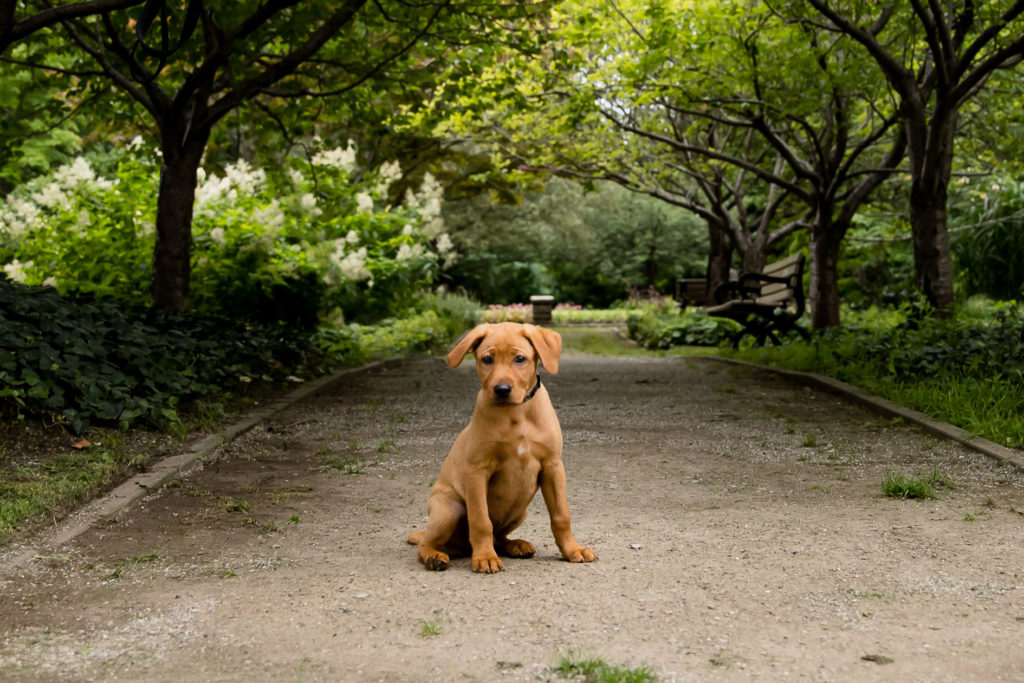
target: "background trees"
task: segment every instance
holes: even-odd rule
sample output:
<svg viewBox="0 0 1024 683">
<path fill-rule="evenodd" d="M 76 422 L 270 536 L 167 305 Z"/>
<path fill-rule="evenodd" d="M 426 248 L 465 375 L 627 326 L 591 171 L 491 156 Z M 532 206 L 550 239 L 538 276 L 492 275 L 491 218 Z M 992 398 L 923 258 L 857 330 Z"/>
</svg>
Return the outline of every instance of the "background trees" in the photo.
<svg viewBox="0 0 1024 683">
<path fill-rule="evenodd" d="M 951 310 L 954 303 L 952 258 L 949 243 L 947 206 L 961 109 L 980 92 L 995 71 L 1018 66 L 1024 49 L 1024 1 L 979 4 L 971 0 L 949 3 L 912 1 L 909 8 L 895 4 L 876 7 L 808 0 L 808 4 L 827 21 L 817 24 L 848 35 L 869 53 L 900 101 L 900 112 L 908 145 L 910 183 L 909 204 L 918 286 L 938 310 Z"/>
<path fill-rule="evenodd" d="M 1015 66 L 1020 49 L 1017 3 L 1005 2 L 980 10 L 971 1 L 934 7 L 917 4 L 865 10 L 855 3 L 608 3 L 580 1 L 559 5 L 553 17 L 550 47 L 538 57 L 502 61 L 472 88 L 449 87 L 434 99 L 433 108 L 449 113 L 444 133 L 471 134 L 497 145 L 516 163 L 569 176 L 606 179 L 685 207 L 705 218 L 720 251 L 736 249 L 745 267 L 756 268 L 768 246 L 803 230 L 810 250 L 810 296 L 815 327 L 838 324 L 838 273 L 844 240 L 885 181 L 909 174 L 906 196 L 919 290 L 940 310 L 952 306 L 953 286 L 946 209 L 959 109 L 982 89 L 993 72 Z M 722 277 L 721 258 L 711 253 L 708 271 L 712 282 Z"/>
<path fill-rule="evenodd" d="M 401 173 L 389 186 L 388 203 L 396 205 L 430 173 L 443 182 L 450 199 L 488 192 L 506 203 L 528 196 L 524 211 L 506 210 L 480 199 L 449 208 L 456 243 L 468 256 L 445 276 L 450 284 L 498 290 L 502 279 L 578 292 L 574 300 L 607 300 L 602 289 L 652 285 L 669 291 L 676 273 L 693 274 L 692 222 L 619 196 L 602 210 L 599 232 L 577 232 L 611 193 L 582 194 L 548 182 L 552 200 L 536 193 L 553 173 L 592 188 L 604 180 L 686 211 L 704 225 L 703 269 L 713 287 L 733 268 L 758 269 L 768 256 L 805 248 L 810 253 L 809 297 L 815 327 L 837 325 L 844 282 L 867 282 L 871 268 L 855 263 L 848 240 L 898 240 L 909 225 L 918 287 L 940 311 L 952 305 L 954 290 L 949 222 L 953 220 L 965 287 L 1017 291 L 1015 269 L 1004 258 L 1011 282 L 1000 288 L 984 276 L 986 256 L 1014 248 L 1012 199 L 988 201 L 982 176 L 997 171 L 986 187 L 1012 187 L 1016 169 L 978 144 L 956 155 L 955 135 L 982 119 L 1001 149 L 1016 149 L 1012 134 L 998 134 L 1019 101 L 1020 2 L 892 5 L 881 9 L 821 0 L 763 3 L 599 1 L 490 6 L 477 0 L 351 0 L 342 4 L 292 0 L 172 5 L 152 0 L 145 8 L 164 8 L 169 35 L 178 37 L 192 16 L 197 30 L 157 59 L 138 46 L 134 31 L 143 2 L 96 0 L 89 2 L 0 4 L 4 124 L 0 148 L 0 182 L 6 191 L 70 157 L 81 141 L 125 144 L 138 133 L 154 135 L 161 153 L 152 280 L 152 302 L 176 312 L 187 307 L 193 266 L 194 206 L 200 168 L 219 173 L 240 158 L 275 167 L 357 140 L 359 173 L 371 173 L 387 159 L 401 158 Z M 528 250 L 485 234 L 477 224 L 495 219 L 552 258 L 560 241 L 588 247 L 554 260 L 565 272 L 545 272 Z M 537 207 L 557 212 L 569 195 L 579 214 L 552 222 Z M 610 270 L 601 267 L 590 247 L 623 255 Z M 974 205 L 948 208 L 953 174 L 962 173 L 951 197 Z M 487 250 L 498 246 L 518 256 L 505 263 Z M 887 253 L 876 247 L 874 273 Z M 594 275 L 590 298 L 583 275 Z"/>
</svg>

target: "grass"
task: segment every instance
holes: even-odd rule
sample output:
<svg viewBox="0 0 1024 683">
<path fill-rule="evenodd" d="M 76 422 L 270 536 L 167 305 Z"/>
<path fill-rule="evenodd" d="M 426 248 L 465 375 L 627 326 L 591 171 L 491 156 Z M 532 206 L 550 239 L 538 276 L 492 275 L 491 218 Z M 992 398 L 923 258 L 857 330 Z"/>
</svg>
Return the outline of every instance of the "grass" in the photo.
<svg viewBox="0 0 1024 683">
<path fill-rule="evenodd" d="M 1020 358 L 1022 318 L 1019 305 L 1007 314 L 1006 304 L 969 302 L 960 308 L 955 319 L 945 320 L 928 315 L 917 317 L 905 310 L 843 311 L 843 327 L 815 334 L 810 343 L 788 343 L 780 347 L 746 348 L 738 352 L 716 348 L 709 352 L 762 364 L 833 377 L 1005 446 L 1024 449 L 1024 378 Z"/>
<path fill-rule="evenodd" d="M 365 462 L 354 456 L 344 456 L 335 458 L 328 460 L 326 464 L 330 467 L 339 471 L 347 475 L 356 475 L 365 473 Z"/>
<path fill-rule="evenodd" d="M 581 678 L 588 683 L 652 683 L 658 680 L 652 669 L 645 667 L 631 669 L 609 665 L 599 658 L 592 656 L 577 655 L 568 657 L 563 657 L 556 668 L 556 672 L 563 678 Z"/>
<path fill-rule="evenodd" d="M 135 565 L 154 562 L 159 556 L 155 553 L 142 556 L 134 556 L 118 564 L 112 572 L 107 577 L 108 580 L 115 580 L 120 579 L 124 571 L 128 568 Z"/>
<path fill-rule="evenodd" d="M 10 469 L 0 469 L 0 541 L 5 538 L 27 519 L 42 512 L 60 512 L 96 494 L 139 463 L 139 458 L 118 449 L 95 447 L 91 446 L 41 462 L 33 462 Z"/>
<path fill-rule="evenodd" d="M 676 346 L 666 351 L 645 349 L 620 335 L 611 327 L 578 328 L 558 327 L 565 348 L 598 355 L 678 356 L 715 355 L 740 358 L 757 363 L 832 376 L 899 404 L 910 407 L 934 418 L 946 421 L 1002 445 L 1015 448 L 1024 447 L 1024 392 L 1013 390 L 1009 379 L 1001 376 L 978 376 L 971 374 L 934 373 L 897 381 L 884 369 L 871 364 L 847 360 L 850 356 L 840 341 L 818 340 L 810 344 L 790 343 L 783 346 L 744 350 L 737 352 L 725 348 Z M 786 433 L 795 433 L 795 425 L 787 420 Z"/>
<path fill-rule="evenodd" d="M 442 632 L 442 628 L 439 622 L 435 621 L 428 621 L 424 620 L 420 622 L 420 631 L 419 635 L 426 638 L 440 635 Z"/>
<path fill-rule="evenodd" d="M 953 488 L 953 484 L 949 477 L 937 470 L 933 470 L 929 475 L 913 477 L 901 474 L 888 474 L 882 482 L 883 493 L 888 497 L 906 499 L 933 499 L 937 497 L 935 487 Z"/>
<path fill-rule="evenodd" d="M 1007 390 L 1007 385 L 1000 377 L 937 377 L 927 381 L 914 383 L 904 382 L 891 387 L 882 388 L 891 400 L 954 423 L 972 433 L 982 435 L 1002 445 L 1017 447 L 1024 445 L 1024 393 Z"/>
<path fill-rule="evenodd" d="M 225 511 L 230 513 L 233 512 L 245 512 L 249 510 L 249 505 L 245 500 L 241 499 L 231 498 L 225 504 Z"/>
<path fill-rule="evenodd" d="M 1000 377 L 931 376 L 897 382 L 874 369 L 854 367 L 819 367 L 800 359 L 801 353 L 795 349 L 804 345 L 791 345 L 782 349 L 792 349 L 792 356 L 787 356 L 784 351 L 760 349 L 755 353 L 742 353 L 738 356 L 754 362 L 836 377 L 848 383 L 862 388 L 873 394 L 916 410 L 933 418 L 948 422 L 999 444 L 1014 448 L 1024 447 L 1024 393 L 1011 389 L 1009 384 Z"/>
</svg>

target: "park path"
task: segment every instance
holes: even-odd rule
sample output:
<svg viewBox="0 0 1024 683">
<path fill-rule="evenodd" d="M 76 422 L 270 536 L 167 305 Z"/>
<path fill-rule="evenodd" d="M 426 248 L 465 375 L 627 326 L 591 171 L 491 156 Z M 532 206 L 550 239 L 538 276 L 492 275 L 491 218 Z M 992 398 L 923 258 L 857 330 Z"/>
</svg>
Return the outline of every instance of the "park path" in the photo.
<svg viewBox="0 0 1024 683">
<path fill-rule="evenodd" d="M 351 376 L 345 382 L 287 409 L 220 450 L 218 458 L 109 523 L 90 530 L 50 556 L 38 558 L 0 583 L 0 680 L 349 681 L 555 680 L 554 666 L 565 654 L 589 653 L 617 666 L 649 666 L 666 681 L 777 680 L 1024 680 L 1024 476 L 1014 469 L 758 369 L 695 360 L 565 355 L 559 375 L 545 377 L 563 427 L 569 499 L 576 536 L 601 556 L 591 565 L 560 562 L 539 496 L 521 534 L 538 546 L 536 559 L 506 562 L 506 571 L 493 576 L 473 575 L 465 558 L 441 574 L 424 571 L 403 538 L 423 523 L 427 493 L 450 443 L 469 417 L 477 384 L 470 363 L 450 372 L 441 360 L 423 358 Z M 880 494 L 886 473 L 926 474 L 940 470 L 955 484 L 930 501 L 892 500 Z"/>
</svg>

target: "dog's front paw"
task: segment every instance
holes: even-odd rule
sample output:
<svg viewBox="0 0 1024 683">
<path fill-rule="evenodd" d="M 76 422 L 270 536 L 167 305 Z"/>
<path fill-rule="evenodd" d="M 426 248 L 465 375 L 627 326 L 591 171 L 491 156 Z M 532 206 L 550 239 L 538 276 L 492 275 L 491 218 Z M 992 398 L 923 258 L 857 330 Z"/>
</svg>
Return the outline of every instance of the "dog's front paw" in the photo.
<svg viewBox="0 0 1024 683">
<path fill-rule="evenodd" d="M 489 573 L 487 574 L 497 573 L 503 570 L 503 564 L 496 554 L 492 553 L 488 555 L 472 556 L 472 568 L 474 572 L 481 573 Z"/>
<path fill-rule="evenodd" d="M 443 571 L 448 568 L 450 560 L 449 556 L 443 552 L 435 550 L 430 550 L 426 552 L 421 551 L 419 555 L 421 561 L 428 569 L 436 571 Z"/>
<path fill-rule="evenodd" d="M 582 563 L 591 562 L 597 559 L 597 555 L 590 547 L 580 546 L 573 549 L 567 550 L 564 554 L 565 559 L 571 562 Z"/>
</svg>

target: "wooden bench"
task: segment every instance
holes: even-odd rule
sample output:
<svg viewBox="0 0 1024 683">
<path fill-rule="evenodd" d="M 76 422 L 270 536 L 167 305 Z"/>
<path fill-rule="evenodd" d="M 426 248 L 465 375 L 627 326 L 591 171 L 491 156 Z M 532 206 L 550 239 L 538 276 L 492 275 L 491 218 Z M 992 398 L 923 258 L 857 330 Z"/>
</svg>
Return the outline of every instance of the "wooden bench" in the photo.
<svg viewBox="0 0 1024 683">
<path fill-rule="evenodd" d="M 769 339 L 776 345 L 781 344 L 779 337 L 795 330 L 805 339 L 809 339 L 808 332 L 796 323 L 806 310 L 802 282 L 805 257 L 801 252 L 767 265 L 761 273 L 742 273 L 736 282 L 726 283 L 715 289 L 715 299 L 718 304 L 705 310 L 709 316 L 730 318 L 742 324 L 743 328 L 734 336 L 732 344 L 736 349 L 742 337 L 748 334 L 755 335 L 755 346 L 762 346 Z"/>
</svg>

